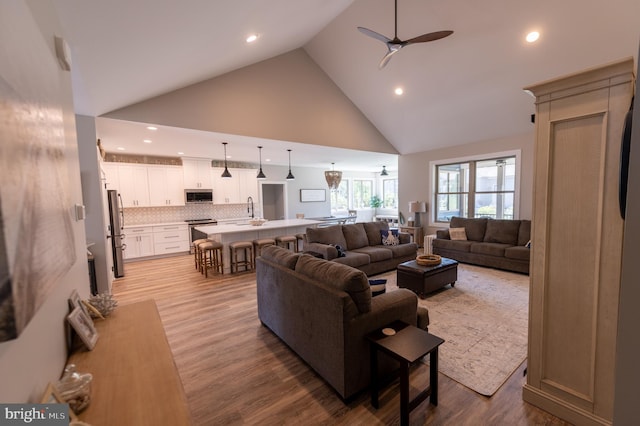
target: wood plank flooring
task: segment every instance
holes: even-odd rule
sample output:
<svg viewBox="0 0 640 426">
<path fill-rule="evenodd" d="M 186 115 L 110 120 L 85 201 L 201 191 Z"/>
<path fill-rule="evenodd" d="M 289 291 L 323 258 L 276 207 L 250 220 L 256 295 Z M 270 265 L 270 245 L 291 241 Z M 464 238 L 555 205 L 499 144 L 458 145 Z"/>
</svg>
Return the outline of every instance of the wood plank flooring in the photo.
<svg viewBox="0 0 640 426">
<path fill-rule="evenodd" d="M 184 388 L 195 425 L 261 424 L 296 425 L 352 425 L 357 424 L 376 425 L 399 424 L 399 391 L 397 382 L 389 386 L 380 394 L 380 407 L 377 411 L 371 406 L 368 393 L 364 392 L 347 404 L 291 350 L 258 321 L 256 301 L 255 274 L 251 272 L 205 278 L 195 270 L 192 256 L 183 255 L 173 257 L 126 263 L 126 277 L 113 281 L 114 298 L 122 305 L 150 298 L 156 301 Z M 443 375 L 439 374 L 439 404 L 436 408 L 425 401 L 410 414 L 411 425 L 567 425 L 563 421 L 521 400 L 525 361 L 493 397 L 487 398 L 472 391 Z M 412 395 L 428 385 L 428 367 L 421 364 L 411 371 Z"/>
</svg>

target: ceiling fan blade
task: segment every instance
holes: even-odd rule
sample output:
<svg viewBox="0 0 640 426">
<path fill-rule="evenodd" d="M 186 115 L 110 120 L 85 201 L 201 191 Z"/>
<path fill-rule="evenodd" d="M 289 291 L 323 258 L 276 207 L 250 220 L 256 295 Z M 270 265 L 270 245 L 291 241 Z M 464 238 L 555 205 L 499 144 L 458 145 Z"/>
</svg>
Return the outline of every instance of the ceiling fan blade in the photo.
<svg viewBox="0 0 640 426">
<path fill-rule="evenodd" d="M 362 27 L 357 27 L 359 31 L 366 35 L 381 41 L 385 43 L 387 43 L 392 40 L 383 35 L 369 29 Z"/>
<path fill-rule="evenodd" d="M 398 52 L 402 46 L 399 47 L 394 49 L 389 48 L 389 50 L 382 59 L 379 65 L 379 69 L 380 69 L 384 68 L 394 54 Z"/>
<path fill-rule="evenodd" d="M 405 41 L 404 43 L 409 44 L 427 42 L 438 40 L 446 37 L 454 33 L 452 32 L 454 31 L 446 30 L 444 31 L 440 31 L 428 33 Z"/>
</svg>

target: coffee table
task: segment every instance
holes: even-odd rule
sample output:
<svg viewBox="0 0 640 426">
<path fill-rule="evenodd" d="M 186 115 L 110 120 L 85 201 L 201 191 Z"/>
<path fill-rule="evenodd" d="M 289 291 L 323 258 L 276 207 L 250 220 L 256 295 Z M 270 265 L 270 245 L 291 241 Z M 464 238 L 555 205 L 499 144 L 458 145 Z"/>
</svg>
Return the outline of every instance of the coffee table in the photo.
<svg viewBox="0 0 640 426">
<path fill-rule="evenodd" d="M 399 264 L 397 268 L 397 285 L 401 288 L 407 288 L 413 291 L 420 297 L 439 289 L 449 284 L 453 287 L 457 278 L 457 271 L 458 261 L 442 257 L 440 264 L 433 266 L 426 266 L 420 265 L 414 260 Z"/>
<path fill-rule="evenodd" d="M 378 375 L 378 351 L 382 351 L 398 361 L 400 365 L 399 375 L 400 379 L 400 403 L 401 425 L 409 425 L 409 413 L 428 397 L 432 405 L 437 406 L 438 402 L 438 347 L 445 341 L 441 338 L 431 334 L 426 331 L 400 321 L 395 321 L 386 327 L 369 334 L 367 338 L 370 342 L 371 394 L 371 403 L 374 408 L 379 408 L 378 393 L 379 380 Z M 430 353 L 430 369 L 429 386 L 413 399 L 409 401 L 409 368 L 411 364 L 426 355 Z M 384 333 L 390 329 L 396 332 L 392 336 Z"/>
</svg>

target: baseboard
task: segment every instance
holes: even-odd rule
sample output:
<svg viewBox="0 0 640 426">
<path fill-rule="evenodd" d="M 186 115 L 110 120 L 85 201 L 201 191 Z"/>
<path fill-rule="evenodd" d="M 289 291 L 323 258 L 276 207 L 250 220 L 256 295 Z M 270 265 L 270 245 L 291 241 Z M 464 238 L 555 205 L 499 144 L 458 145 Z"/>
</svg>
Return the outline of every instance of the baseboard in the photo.
<svg viewBox="0 0 640 426">
<path fill-rule="evenodd" d="M 612 425 L 612 421 L 604 419 L 582 409 L 569 404 L 565 401 L 544 392 L 525 383 L 523 390 L 523 400 L 568 422 L 576 425 L 593 426 Z"/>
</svg>

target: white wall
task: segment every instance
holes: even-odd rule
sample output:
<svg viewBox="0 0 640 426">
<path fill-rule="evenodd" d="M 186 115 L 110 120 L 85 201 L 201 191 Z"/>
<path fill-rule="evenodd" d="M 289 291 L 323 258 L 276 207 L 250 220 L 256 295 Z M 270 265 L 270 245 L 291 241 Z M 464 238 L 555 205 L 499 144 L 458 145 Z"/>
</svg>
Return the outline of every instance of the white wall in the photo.
<svg viewBox="0 0 640 426">
<path fill-rule="evenodd" d="M 64 129 L 64 147 L 70 184 L 67 189 L 69 196 L 69 204 L 66 209 L 71 216 L 73 204 L 82 204 L 75 124 L 72 101 L 70 73 L 59 70 L 55 56 L 54 34 L 63 35 L 50 0 L 15 0 L 0 3 L 0 84 L 8 85 L 20 100 L 18 107 L 27 113 L 36 105 L 41 106 L 45 99 L 43 93 L 50 91 L 58 91 L 53 105 L 47 105 L 51 111 L 61 110 Z M 89 283 L 85 245 L 84 221 L 75 221 L 71 224 L 76 255 L 76 261 L 58 283 L 22 333 L 17 339 L 0 343 L 0 402 L 38 402 L 48 382 L 58 380 L 63 369 L 67 358 L 65 336 L 65 317 L 68 312 L 67 298 L 75 287 L 83 298 L 89 297 Z M 36 123 L 26 115 L 10 122 L 3 119 L 0 123 L 0 134 L 19 132 L 23 129 L 36 130 L 40 127 L 44 133 L 57 117 L 53 114 L 41 116 Z M 2 168 L 0 172 L 0 181 L 7 182 L 6 169 Z M 37 239 L 47 238 L 46 234 L 33 236 L 37 250 Z M 43 80 L 42 71 L 54 69 Z M 17 142 L 1 139 L 4 145 Z M 8 245 L 7 251 L 16 249 Z M 13 100 L 2 99 L 7 103 Z"/>
<path fill-rule="evenodd" d="M 519 219 L 531 219 L 532 209 L 533 159 L 534 130 L 533 123 L 531 133 L 495 140 L 487 141 L 424 152 L 399 156 L 399 209 L 406 218 L 413 216 L 408 210 L 408 202 L 414 200 L 428 202 L 428 213 L 422 215 L 421 220 L 423 227 L 427 227 L 432 210 L 431 191 L 433 184 L 429 163 L 438 160 L 462 158 L 515 150 L 520 150 L 521 154 Z M 432 227 L 425 229 L 425 233 L 435 233 Z"/>
</svg>

